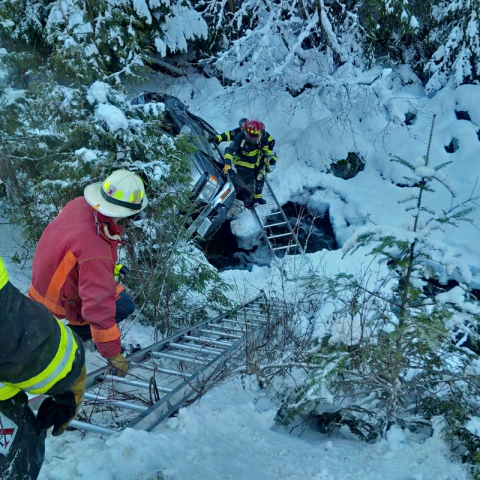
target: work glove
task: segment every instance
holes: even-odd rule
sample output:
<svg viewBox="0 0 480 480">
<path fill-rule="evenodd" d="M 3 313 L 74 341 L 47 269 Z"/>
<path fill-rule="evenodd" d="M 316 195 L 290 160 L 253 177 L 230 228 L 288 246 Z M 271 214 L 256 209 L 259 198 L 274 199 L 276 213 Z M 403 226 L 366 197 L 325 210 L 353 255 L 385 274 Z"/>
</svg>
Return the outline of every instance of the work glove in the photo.
<svg viewBox="0 0 480 480">
<path fill-rule="evenodd" d="M 227 175 L 229 171 L 232 167 L 230 164 L 225 164 L 223 168 L 223 174 L 226 175 Z"/>
<path fill-rule="evenodd" d="M 218 143 L 220 142 L 219 135 L 210 135 L 210 137 L 208 139 L 209 142 L 214 143 Z"/>
<path fill-rule="evenodd" d="M 274 171 L 276 167 L 276 164 L 269 164 L 267 168 L 267 172 L 270 173 Z"/>
<path fill-rule="evenodd" d="M 53 426 L 52 436 L 60 436 L 67 428 L 69 424 L 74 418 L 80 409 L 83 403 L 86 384 L 86 367 L 83 365 L 80 375 L 70 389 L 63 393 L 46 399 L 41 404 L 37 414 L 37 419 L 38 425 L 41 430 L 46 430 Z"/>
<path fill-rule="evenodd" d="M 106 359 L 111 366 L 115 367 L 116 371 L 114 374 L 119 377 L 125 377 L 128 371 L 128 362 L 126 358 L 120 353 L 112 357 Z"/>
</svg>

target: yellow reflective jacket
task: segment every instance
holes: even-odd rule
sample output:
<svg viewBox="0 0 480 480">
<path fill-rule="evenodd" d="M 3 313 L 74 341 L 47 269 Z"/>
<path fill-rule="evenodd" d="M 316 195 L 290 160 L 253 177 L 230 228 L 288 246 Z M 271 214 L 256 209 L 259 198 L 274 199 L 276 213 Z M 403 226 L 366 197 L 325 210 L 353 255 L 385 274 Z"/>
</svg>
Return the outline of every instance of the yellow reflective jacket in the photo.
<svg viewBox="0 0 480 480">
<path fill-rule="evenodd" d="M 24 389 L 27 393 L 54 395 L 62 393 L 69 389 L 78 377 L 85 362 L 83 344 L 73 332 L 48 312 L 44 306 L 29 299 L 11 284 L 3 261 L 0 256 L 0 401 L 9 399 Z"/>
</svg>

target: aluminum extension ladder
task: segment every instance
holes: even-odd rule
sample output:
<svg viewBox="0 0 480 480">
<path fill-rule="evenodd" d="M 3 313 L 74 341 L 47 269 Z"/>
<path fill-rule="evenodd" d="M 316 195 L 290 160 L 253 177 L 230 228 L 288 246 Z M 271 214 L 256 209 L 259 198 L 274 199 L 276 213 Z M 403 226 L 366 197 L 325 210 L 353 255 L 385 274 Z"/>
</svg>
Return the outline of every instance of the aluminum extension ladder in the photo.
<svg viewBox="0 0 480 480">
<path fill-rule="evenodd" d="M 272 316 L 277 310 L 271 310 L 263 291 L 259 296 L 233 310 L 185 329 L 128 357 L 130 366 L 127 376 L 123 378 L 112 375 L 110 365 L 88 374 L 84 404 L 78 419 L 71 422 L 70 427 L 100 434 L 110 435 L 128 428 L 150 431 L 184 405 L 198 397 L 216 382 L 220 381 L 230 371 L 245 363 L 246 351 L 256 346 L 269 327 Z M 38 396 L 29 401 L 30 407 L 36 412 L 45 396 Z"/>
<path fill-rule="evenodd" d="M 265 180 L 266 192 L 265 199 L 267 203 L 260 207 L 257 206 L 254 211 L 259 223 L 262 227 L 262 236 L 267 244 L 273 256 L 278 258 L 278 253 L 299 253 L 303 255 L 305 252 L 298 239 L 298 237 L 287 218 L 267 178 Z M 257 211 L 257 208 L 270 210 L 264 215 L 258 213 L 262 210 Z"/>
</svg>

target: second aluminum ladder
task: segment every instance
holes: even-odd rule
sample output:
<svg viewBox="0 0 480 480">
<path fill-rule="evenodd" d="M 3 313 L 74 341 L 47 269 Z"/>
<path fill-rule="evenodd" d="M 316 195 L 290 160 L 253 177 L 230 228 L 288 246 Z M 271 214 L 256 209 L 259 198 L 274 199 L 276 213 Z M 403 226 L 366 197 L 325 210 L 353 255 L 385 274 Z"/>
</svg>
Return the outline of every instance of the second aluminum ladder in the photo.
<svg viewBox="0 0 480 480">
<path fill-rule="evenodd" d="M 299 241 L 296 233 L 287 218 L 268 180 L 269 179 L 265 179 L 265 186 L 264 188 L 266 204 L 260 208 L 269 209 L 269 212 L 264 215 L 260 214 L 261 210 L 254 209 L 254 212 L 262 228 L 262 235 L 273 255 L 278 258 L 281 253 L 296 253 L 305 254 L 304 250 Z"/>
</svg>

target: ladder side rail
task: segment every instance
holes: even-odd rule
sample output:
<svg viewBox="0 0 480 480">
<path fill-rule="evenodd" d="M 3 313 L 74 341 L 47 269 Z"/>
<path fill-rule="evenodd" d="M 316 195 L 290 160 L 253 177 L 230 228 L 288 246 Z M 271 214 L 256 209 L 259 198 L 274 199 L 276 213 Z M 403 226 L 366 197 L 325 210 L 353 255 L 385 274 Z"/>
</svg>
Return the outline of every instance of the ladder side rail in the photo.
<svg viewBox="0 0 480 480">
<path fill-rule="evenodd" d="M 271 254 L 273 256 L 275 256 L 275 253 L 269 240 L 267 234 L 265 230 L 265 227 L 262 222 L 255 208 L 254 207 L 253 211 L 261 228 L 261 234 L 264 240 L 268 246 Z"/>
<path fill-rule="evenodd" d="M 279 212 L 286 223 L 287 227 L 294 239 L 296 244 L 299 249 L 301 254 L 303 255 L 305 253 L 303 248 L 298 240 L 297 236 L 291 226 L 282 208 L 279 203 L 277 198 L 273 191 L 273 190 L 267 178 L 265 178 L 265 185 L 266 183 L 268 189 L 279 209 Z"/>
<path fill-rule="evenodd" d="M 168 349 L 170 342 L 180 340 L 186 335 L 190 335 L 194 332 L 199 332 L 199 330 L 210 322 L 215 322 L 220 323 L 224 317 L 241 309 L 253 304 L 263 297 L 267 297 L 262 289 L 259 295 L 228 312 L 224 312 L 216 317 L 207 319 L 194 326 L 190 326 L 185 328 L 171 336 L 164 339 L 129 356 L 128 359 L 135 367 L 141 367 L 141 364 L 151 359 L 154 352 L 161 352 Z M 107 365 L 88 374 L 86 382 L 86 391 L 90 390 L 97 387 L 100 387 L 104 380 L 108 381 L 111 366 Z M 28 404 L 33 411 L 38 410 L 42 401 L 48 396 L 44 395 L 39 395 L 29 399 Z M 86 423 L 93 428 L 88 428 L 88 431 L 96 431 L 98 434 L 103 427 L 99 427 L 95 430 L 96 427 Z M 240 337 L 227 351 L 237 345 L 243 337 Z M 79 425 L 86 422 L 74 421 L 80 429 Z M 172 394 L 171 391 L 167 396 Z M 108 429 L 105 429 L 105 434 Z"/>
<path fill-rule="evenodd" d="M 228 360 L 233 357 L 236 351 L 243 346 L 244 342 L 253 341 L 257 343 L 263 329 L 257 328 L 250 331 L 233 345 L 212 360 L 206 365 L 193 374 L 188 380 L 177 386 L 174 390 L 163 397 L 146 411 L 141 414 L 124 428 L 131 428 L 139 430 L 151 431 L 164 420 L 170 416 L 187 402 L 199 395 L 199 391 L 204 391 L 220 375 L 229 369 L 227 365 Z"/>
<path fill-rule="evenodd" d="M 129 356 L 128 359 L 131 364 L 135 366 L 141 366 L 141 364 L 151 358 L 153 352 L 160 352 L 169 348 L 169 344 L 179 342 L 185 335 L 189 335 L 196 330 L 203 327 L 210 322 L 220 322 L 228 312 L 225 312 L 211 319 L 207 319 L 196 325 L 187 327 L 164 339 Z M 88 374 L 87 379 L 86 390 L 89 390 L 98 386 L 100 377 L 107 375 L 111 365 L 107 365 L 98 369 Z M 262 291 L 258 296 L 241 305 L 234 309 L 235 312 L 255 302 L 260 298 L 266 294 Z"/>
<path fill-rule="evenodd" d="M 242 344 L 242 338 L 224 352 L 218 355 L 206 365 L 195 372 L 188 380 L 177 386 L 174 390 L 163 397 L 146 411 L 142 413 L 125 427 L 140 430 L 151 431 L 160 423 L 171 415 L 187 402 L 192 399 L 197 395 L 199 390 L 204 389 L 207 384 L 223 370 L 220 367 L 225 364 L 230 355 Z"/>
</svg>

